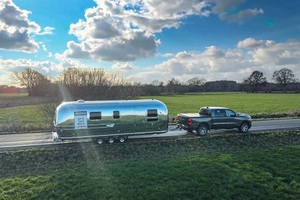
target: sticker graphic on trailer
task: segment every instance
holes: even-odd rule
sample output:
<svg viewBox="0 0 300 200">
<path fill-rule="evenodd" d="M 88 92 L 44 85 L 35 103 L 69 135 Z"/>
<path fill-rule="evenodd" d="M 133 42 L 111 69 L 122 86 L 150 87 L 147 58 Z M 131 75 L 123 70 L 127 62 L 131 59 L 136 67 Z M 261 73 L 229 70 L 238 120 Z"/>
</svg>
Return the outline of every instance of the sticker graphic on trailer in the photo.
<svg viewBox="0 0 300 200">
<path fill-rule="evenodd" d="M 86 129 L 87 127 L 87 111 L 76 111 L 78 112 L 74 112 L 74 123 L 75 129 Z"/>
</svg>

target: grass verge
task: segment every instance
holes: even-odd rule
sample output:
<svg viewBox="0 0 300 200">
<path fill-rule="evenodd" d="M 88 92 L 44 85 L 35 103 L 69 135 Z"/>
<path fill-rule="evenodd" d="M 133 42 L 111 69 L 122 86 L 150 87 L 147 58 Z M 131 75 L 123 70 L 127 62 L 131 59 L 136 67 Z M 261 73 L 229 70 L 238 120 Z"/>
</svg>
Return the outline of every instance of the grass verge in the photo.
<svg viewBox="0 0 300 200">
<path fill-rule="evenodd" d="M 76 145 L 63 145 L 42 149 L 33 149 L 21 151 L 9 151 L 0 153 L 1 164 L 0 169 L 0 199 L 300 199 L 300 163 L 299 159 L 300 149 L 300 131 L 290 131 L 288 132 L 271 132 L 240 135 L 230 135 L 196 138 L 189 138 L 167 141 L 138 142 L 98 146 L 92 143 L 80 143 Z"/>
</svg>

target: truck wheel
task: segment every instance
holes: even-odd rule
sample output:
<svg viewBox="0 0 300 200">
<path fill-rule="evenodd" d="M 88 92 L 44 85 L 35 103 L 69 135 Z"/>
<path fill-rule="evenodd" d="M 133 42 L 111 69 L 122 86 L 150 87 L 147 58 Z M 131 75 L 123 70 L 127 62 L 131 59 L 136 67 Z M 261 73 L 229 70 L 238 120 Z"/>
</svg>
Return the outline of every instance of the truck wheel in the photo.
<svg viewBox="0 0 300 200">
<path fill-rule="evenodd" d="M 241 133 L 246 133 L 249 129 L 249 124 L 246 122 L 244 122 L 240 125 L 239 130 Z"/>
<path fill-rule="evenodd" d="M 108 142 L 109 144 L 113 144 L 115 140 L 113 139 L 115 138 L 112 137 L 108 138 Z"/>
<path fill-rule="evenodd" d="M 207 125 L 203 124 L 202 124 L 198 127 L 197 132 L 197 134 L 200 136 L 204 136 L 208 133 L 208 129 Z"/>
</svg>

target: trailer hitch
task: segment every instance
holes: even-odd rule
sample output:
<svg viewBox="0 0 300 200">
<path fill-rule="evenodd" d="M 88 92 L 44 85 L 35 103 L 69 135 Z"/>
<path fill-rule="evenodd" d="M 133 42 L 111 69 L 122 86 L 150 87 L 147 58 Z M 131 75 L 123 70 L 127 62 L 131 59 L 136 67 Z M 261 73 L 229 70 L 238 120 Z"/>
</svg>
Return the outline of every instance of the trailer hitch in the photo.
<svg viewBox="0 0 300 200">
<path fill-rule="evenodd" d="M 168 131 L 175 131 L 182 128 L 180 126 L 179 124 L 175 125 L 177 124 L 172 124 L 168 126 Z"/>
</svg>

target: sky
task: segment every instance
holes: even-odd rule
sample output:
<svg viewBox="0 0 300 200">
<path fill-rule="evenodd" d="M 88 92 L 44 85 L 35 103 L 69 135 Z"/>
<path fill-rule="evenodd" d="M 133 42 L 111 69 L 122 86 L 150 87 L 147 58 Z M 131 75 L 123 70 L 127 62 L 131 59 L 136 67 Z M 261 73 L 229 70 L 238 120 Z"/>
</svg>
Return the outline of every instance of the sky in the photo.
<svg viewBox="0 0 300 200">
<path fill-rule="evenodd" d="M 128 0 L 4 0 L 0 0 L 0 85 L 15 85 L 11 73 L 29 67 L 51 78 L 57 77 L 62 70 L 70 67 L 93 68 L 103 68 L 109 72 L 117 73 L 131 82 L 145 83 L 149 84 L 157 81 L 166 83 L 173 78 L 183 83 L 194 77 L 208 81 L 225 80 L 233 80 L 239 82 L 250 76 L 252 72 L 257 70 L 263 72 L 269 82 L 273 82 L 272 77 L 274 71 L 284 68 L 291 69 L 299 80 L 300 78 L 300 0 Z"/>
</svg>

